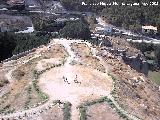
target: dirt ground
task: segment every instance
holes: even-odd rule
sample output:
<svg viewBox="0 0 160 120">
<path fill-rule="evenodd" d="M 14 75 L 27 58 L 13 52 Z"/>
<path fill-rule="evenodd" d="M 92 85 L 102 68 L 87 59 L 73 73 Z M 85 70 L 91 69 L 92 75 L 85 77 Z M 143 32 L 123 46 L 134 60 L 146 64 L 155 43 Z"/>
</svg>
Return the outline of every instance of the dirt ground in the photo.
<svg viewBox="0 0 160 120">
<path fill-rule="evenodd" d="M 54 106 L 49 110 L 47 110 L 47 111 L 40 114 L 41 115 L 37 115 L 29 117 L 27 117 L 29 118 L 25 120 L 64 120 L 63 116 L 63 112 L 62 108 L 60 108 L 58 104 Z"/>
<path fill-rule="evenodd" d="M 63 67 L 52 69 L 41 76 L 39 81 L 39 85 L 45 93 L 49 94 L 49 96 L 53 99 L 59 99 L 64 101 L 68 101 L 72 104 L 73 112 L 72 116 L 75 117 L 72 119 L 77 120 L 78 118 L 78 112 L 76 109 L 77 106 L 84 101 L 95 99 L 98 99 L 99 97 L 106 96 L 111 92 L 113 85 L 112 87 L 112 82 L 111 78 L 104 74 L 96 70 L 82 66 L 78 66 L 77 65 L 70 67 L 70 69 L 69 73 L 66 71 L 64 71 Z M 63 77 L 64 77 L 68 78 L 69 84 L 68 83 L 64 81 Z M 79 83 L 75 83 L 74 81 L 76 77 L 77 74 L 77 79 Z M 53 76 L 54 74 L 54 78 Z"/>
<path fill-rule="evenodd" d="M 106 94 L 110 92 L 112 89 L 112 81 L 110 77 L 100 72 L 84 66 L 75 65 L 70 68 L 71 70 L 68 74 L 67 70 L 65 73 L 63 67 L 55 68 L 52 69 L 48 71 L 41 76 L 39 81 L 40 81 L 39 85 L 46 91 L 53 95 L 54 100 L 55 99 L 60 97 L 61 99 L 68 100 L 74 102 L 77 100 L 80 100 L 84 97 L 84 99 L 86 95 L 85 94 L 91 95 L 97 92 L 102 94 L 102 97 L 106 92 Z M 63 77 L 73 78 L 70 81 L 68 78 L 68 80 L 70 84 L 66 83 L 63 79 Z M 82 82 L 80 83 L 75 83 L 74 81 L 76 77 L 77 75 L 77 77 L 78 82 Z M 73 99 L 76 98 L 75 100 Z M 54 78 L 53 76 L 54 74 Z M 81 100 L 83 101 L 85 100 Z M 55 92 L 52 92 L 53 91 Z M 83 95 L 84 93 L 84 96 Z"/>
<path fill-rule="evenodd" d="M 119 118 L 119 116 L 112 108 L 111 109 L 109 105 L 106 104 L 108 103 L 103 102 L 105 103 L 101 103 L 89 106 L 88 108 L 87 106 L 87 114 L 86 112 L 87 116 L 87 120 L 121 120 L 123 119 Z"/>
<path fill-rule="evenodd" d="M 63 120 L 63 112 L 61 108 L 57 105 L 56 106 L 46 113 L 45 113 L 41 115 L 42 119 L 43 120 Z"/>
<path fill-rule="evenodd" d="M 4 74 L 4 72 L 0 67 L 0 90 L 1 88 L 1 87 L 5 86 L 8 82 L 9 84 L 9 82 L 6 78 Z"/>
</svg>

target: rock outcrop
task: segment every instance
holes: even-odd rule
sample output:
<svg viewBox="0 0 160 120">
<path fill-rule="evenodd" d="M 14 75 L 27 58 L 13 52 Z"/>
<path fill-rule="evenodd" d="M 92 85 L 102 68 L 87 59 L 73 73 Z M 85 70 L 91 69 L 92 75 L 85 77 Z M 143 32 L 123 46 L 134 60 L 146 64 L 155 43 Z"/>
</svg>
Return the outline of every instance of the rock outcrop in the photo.
<svg viewBox="0 0 160 120">
<path fill-rule="evenodd" d="M 91 40 L 88 42 L 92 42 L 91 43 L 101 47 L 112 47 L 112 42 L 108 39 L 107 38 L 99 40 L 100 39 L 96 38 Z"/>
<path fill-rule="evenodd" d="M 148 75 L 148 65 L 147 61 L 144 60 L 144 59 L 140 54 L 133 56 L 130 57 L 125 54 L 123 54 L 123 57 L 122 57 L 125 63 L 131 66 L 131 67 L 139 72 L 144 73 L 142 74 Z"/>
</svg>

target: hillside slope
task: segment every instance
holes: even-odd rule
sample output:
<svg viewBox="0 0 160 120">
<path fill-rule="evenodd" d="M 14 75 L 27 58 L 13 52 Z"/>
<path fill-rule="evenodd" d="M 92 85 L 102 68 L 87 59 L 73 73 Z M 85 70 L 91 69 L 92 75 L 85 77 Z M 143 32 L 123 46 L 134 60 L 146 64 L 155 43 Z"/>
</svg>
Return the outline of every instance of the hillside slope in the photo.
<svg viewBox="0 0 160 120">
<path fill-rule="evenodd" d="M 32 52 L 23 57 L 3 63 L 0 69 L 4 72 L 3 74 L 9 82 L 5 85 L 1 86 L 0 97 L 0 111 L 1 115 L 0 118 L 12 119 L 19 118 L 35 120 L 34 119 L 46 120 L 51 119 L 79 120 L 78 119 L 84 120 L 91 117 L 95 118 L 100 115 L 99 120 L 116 118 L 116 120 L 127 119 L 132 119 L 137 120 L 141 119 L 150 120 L 156 120 L 160 119 L 160 95 L 158 87 L 151 82 L 148 78 L 141 73 L 139 73 L 124 63 L 121 57 L 109 52 L 103 57 L 102 52 L 101 47 L 93 45 L 88 42 L 81 40 L 68 40 L 61 38 L 63 39 L 56 39 L 50 40 L 50 43 L 45 46 L 43 45 L 37 48 Z M 105 118 L 105 111 L 102 110 L 96 111 L 100 106 L 107 110 L 109 110 Z"/>
</svg>

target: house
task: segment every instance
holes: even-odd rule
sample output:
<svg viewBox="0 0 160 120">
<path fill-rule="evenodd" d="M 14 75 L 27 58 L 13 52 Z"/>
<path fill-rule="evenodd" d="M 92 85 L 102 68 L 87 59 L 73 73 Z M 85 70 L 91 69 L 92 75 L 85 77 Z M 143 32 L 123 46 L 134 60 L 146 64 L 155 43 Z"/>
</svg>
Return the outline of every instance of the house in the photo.
<svg viewBox="0 0 160 120">
<path fill-rule="evenodd" d="M 64 23 L 68 21 L 70 21 L 66 18 L 58 18 L 54 21 L 57 23 Z"/>
<path fill-rule="evenodd" d="M 7 3 L 12 9 L 24 9 L 25 7 L 25 0 L 8 0 Z"/>
<path fill-rule="evenodd" d="M 6 2 L 11 6 L 22 5 L 26 4 L 25 3 L 25 1 L 23 0 L 10 0 Z"/>
<path fill-rule="evenodd" d="M 153 34 L 157 34 L 157 27 L 151 26 L 152 25 L 148 26 L 142 26 L 142 33 L 144 34 L 148 34 L 152 33 Z"/>
<path fill-rule="evenodd" d="M 95 31 L 99 33 L 99 32 L 104 34 L 107 33 L 112 33 L 113 29 L 113 27 L 109 25 L 103 26 L 104 25 L 100 25 L 98 24 L 95 29 Z"/>
<path fill-rule="evenodd" d="M 11 15 L 1 14 L 0 17 L 0 32 L 15 32 L 22 31 L 27 29 L 31 30 L 32 29 L 28 29 L 32 27 L 32 22 L 30 18 L 26 16 L 15 16 Z"/>
<path fill-rule="evenodd" d="M 113 27 L 111 26 L 105 26 L 104 29 L 106 32 L 111 33 L 113 31 Z"/>
</svg>

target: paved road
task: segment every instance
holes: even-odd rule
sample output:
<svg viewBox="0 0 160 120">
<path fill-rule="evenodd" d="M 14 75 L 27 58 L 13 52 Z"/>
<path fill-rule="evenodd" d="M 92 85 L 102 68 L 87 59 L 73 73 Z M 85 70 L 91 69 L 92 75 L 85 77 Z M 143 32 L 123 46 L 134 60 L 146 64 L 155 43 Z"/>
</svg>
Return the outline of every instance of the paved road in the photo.
<svg viewBox="0 0 160 120">
<path fill-rule="evenodd" d="M 112 25 L 106 23 L 101 17 L 97 17 L 96 19 L 99 25 L 100 25 L 104 26 L 102 27 L 109 26 L 116 30 L 120 32 L 123 32 L 121 33 L 125 35 L 138 37 L 142 40 L 128 39 L 128 41 L 138 42 L 141 43 L 143 38 L 143 42 L 148 43 L 160 44 L 160 40 L 159 39 L 155 39 L 150 37 L 139 34 L 133 33 L 132 31 L 123 29 L 124 28 L 119 28 Z"/>
</svg>

